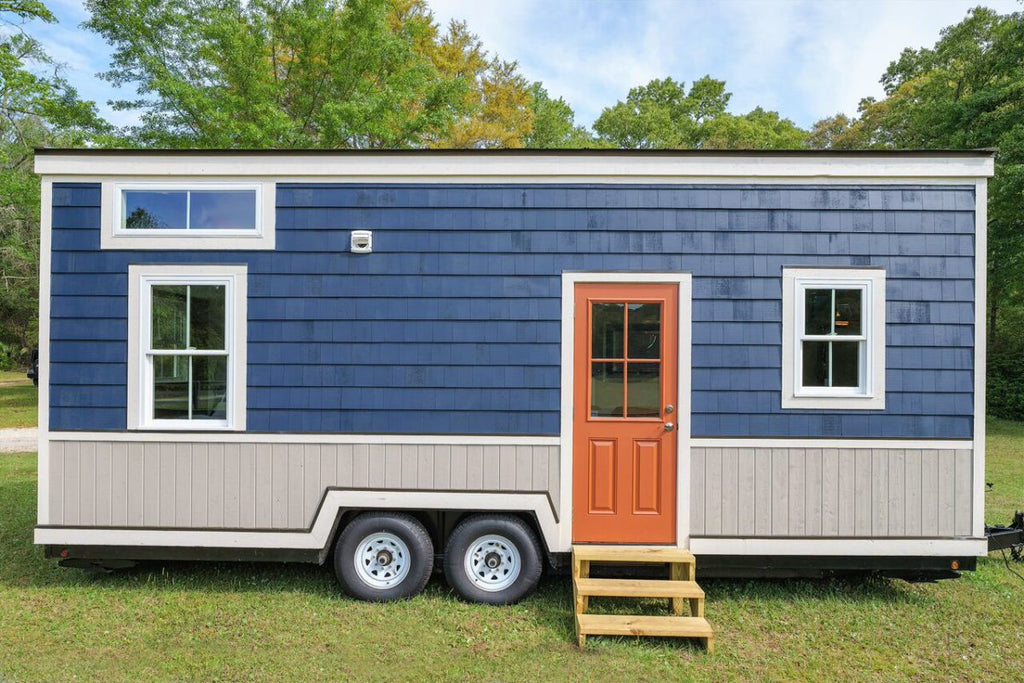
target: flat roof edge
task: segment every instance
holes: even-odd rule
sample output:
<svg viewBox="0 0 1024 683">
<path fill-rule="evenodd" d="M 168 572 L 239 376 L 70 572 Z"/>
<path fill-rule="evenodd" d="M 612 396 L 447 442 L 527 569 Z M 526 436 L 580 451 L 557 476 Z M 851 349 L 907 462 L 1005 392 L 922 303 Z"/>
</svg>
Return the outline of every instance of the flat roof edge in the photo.
<svg viewBox="0 0 1024 683">
<path fill-rule="evenodd" d="M 896 150 L 855 149 L 851 150 L 821 149 L 792 149 L 770 150 L 742 149 L 625 149 L 618 148 L 550 149 L 519 148 L 515 149 L 295 149 L 270 148 L 266 149 L 242 148 L 63 148 L 38 147 L 34 151 L 37 156 L 65 155 L 70 156 L 119 156 L 142 155 L 181 156 L 208 155 L 219 156 L 339 156 L 363 157 L 407 155 L 422 156 L 539 156 L 610 157 L 631 156 L 654 157 L 847 157 L 993 157 L 997 150 L 993 148 L 963 149 L 918 149 Z"/>
<path fill-rule="evenodd" d="M 964 150 L 943 152 L 935 150 L 886 152 L 870 151 L 795 150 L 762 152 L 732 150 L 384 150 L 130 150 L 52 149 L 36 154 L 35 171 L 42 175 L 81 177 L 242 177 L 324 179 L 352 182 L 486 182 L 521 181 L 577 183 L 598 182 L 676 183 L 738 178 L 767 179 L 920 179 L 965 180 L 988 177 L 995 173 L 992 151 Z"/>
</svg>

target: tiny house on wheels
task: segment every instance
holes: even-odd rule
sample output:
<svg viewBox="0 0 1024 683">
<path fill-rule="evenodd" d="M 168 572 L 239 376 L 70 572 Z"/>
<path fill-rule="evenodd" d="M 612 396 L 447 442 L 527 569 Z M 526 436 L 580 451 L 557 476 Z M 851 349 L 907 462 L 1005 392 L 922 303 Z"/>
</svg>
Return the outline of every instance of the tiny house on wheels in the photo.
<svg viewBox="0 0 1024 683">
<path fill-rule="evenodd" d="M 422 590 L 436 561 L 455 590 L 470 601 L 511 602 L 531 592 L 544 566 L 564 567 L 574 546 L 582 548 L 580 577 L 605 544 L 622 553 L 689 551 L 707 574 L 751 576 L 870 570 L 892 575 L 939 576 L 970 567 L 988 550 L 983 525 L 986 180 L 994 170 L 990 152 L 240 151 L 39 150 L 35 166 L 42 179 L 39 507 L 35 540 L 50 556 L 81 564 L 161 558 L 333 562 L 341 583 L 355 596 L 382 601 Z"/>
</svg>

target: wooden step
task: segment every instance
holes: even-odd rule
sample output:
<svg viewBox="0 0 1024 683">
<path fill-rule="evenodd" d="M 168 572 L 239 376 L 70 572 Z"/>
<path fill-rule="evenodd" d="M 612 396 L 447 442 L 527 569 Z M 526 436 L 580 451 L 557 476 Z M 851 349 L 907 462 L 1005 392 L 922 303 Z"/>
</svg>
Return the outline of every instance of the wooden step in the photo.
<svg viewBox="0 0 1024 683">
<path fill-rule="evenodd" d="M 703 617 L 611 615 L 577 614 L 576 619 L 577 631 L 581 648 L 585 645 L 586 635 L 641 636 L 692 638 L 702 639 L 709 653 L 713 650 L 713 629 Z"/>
<path fill-rule="evenodd" d="M 576 582 L 576 588 L 579 595 L 598 597 L 672 598 L 704 599 L 705 595 L 704 591 L 693 581 L 624 579 L 578 578 Z"/>
<path fill-rule="evenodd" d="M 605 562 L 675 563 L 694 564 L 696 559 L 687 549 L 667 546 L 627 546 L 605 545 L 573 545 L 573 560 L 598 563 Z"/>
</svg>

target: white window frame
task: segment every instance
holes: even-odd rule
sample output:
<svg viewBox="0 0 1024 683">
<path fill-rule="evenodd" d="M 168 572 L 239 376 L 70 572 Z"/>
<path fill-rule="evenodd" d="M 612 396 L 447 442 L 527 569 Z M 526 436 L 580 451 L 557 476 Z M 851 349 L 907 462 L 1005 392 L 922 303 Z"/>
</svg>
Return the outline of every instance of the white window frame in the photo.
<svg viewBox="0 0 1024 683">
<path fill-rule="evenodd" d="M 247 321 L 247 265 L 129 265 L 128 393 L 128 429 L 138 430 L 205 431 L 244 431 L 246 427 Z M 152 310 L 152 289 L 153 285 L 225 285 L 226 311 L 225 342 L 228 358 L 226 385 L 228 389 L 226 420 L 179 420 L 157 419 L 153 418 L 153 364 L 150 350 Z"/>
<path fill-rule="evenodd" d="M 786 409 L 845 409 L 880 410 L 885 408 L 885 271 L 880 268 L 829 268 L 785 267 L 783 271 L 783 313 L 782 393 L 781 408 Z M 802 382 L 802 342 L 805 338 L 839 341 L 862 341 L 860 356 L 860 379 L 858 387 L 803 387 Z M 858 289 L 862 291 L 862 335 L 804 335 L 805 292 L 811 289 Z"/>
<path fill-rule="evenodd" d="M 276 184 L 270 180 L 247 180 L 243 182 L 229 182 L 199 178 L 178 178 L 156 181 L 143 180 L 136 178 L 108 178 L 101 181 L 101 249 L 132 250 L 136 249 L 215 250 L 269 250 L 275 248 L 275 212 Z M 246 190 L 255 192 L 255 225 L 253 229 L 169 229 L 151 230 L 129 229 L 122 226 L 124 191 L 177 191 Z"/>
</svg>

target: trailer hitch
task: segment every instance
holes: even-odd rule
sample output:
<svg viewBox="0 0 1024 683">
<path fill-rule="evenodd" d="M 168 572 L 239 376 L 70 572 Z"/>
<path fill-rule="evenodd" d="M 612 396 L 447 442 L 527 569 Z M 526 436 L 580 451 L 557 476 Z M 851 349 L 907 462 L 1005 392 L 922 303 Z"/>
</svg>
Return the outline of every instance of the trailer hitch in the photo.
<svg viewBox="0 0 1024 683">
<path fill-rule="evenodd" d="M 1011 523 L 1007 526 L 986 526 L 985 531 L 988 542 L 988 551 L 1009 549 L 1012 559 L 1016 562 L 1024 562 L 1024 512 L 1017 510 Z"/>
</svg>

